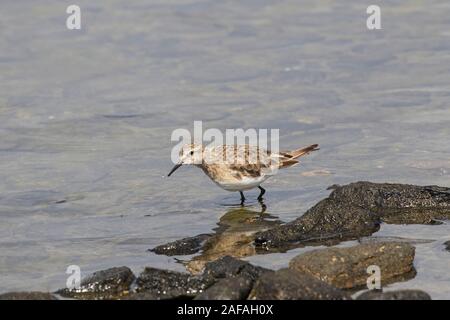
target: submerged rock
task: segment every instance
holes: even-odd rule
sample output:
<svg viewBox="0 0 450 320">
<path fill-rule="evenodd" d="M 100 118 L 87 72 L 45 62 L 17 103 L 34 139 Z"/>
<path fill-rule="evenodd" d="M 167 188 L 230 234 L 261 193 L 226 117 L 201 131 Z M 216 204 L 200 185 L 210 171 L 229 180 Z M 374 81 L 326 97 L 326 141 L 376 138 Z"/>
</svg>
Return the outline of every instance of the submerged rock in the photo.
<svg viewBox="0 0 450 320">
<path fill-rule="evenodd" d="M 0 300 L 57 300 L 57 299 L 53 294 L 46 292 L 7 292 L 9 293 L 0 294 Z"/>
<path fill-rule="evenodd" d="M 384 284 L 411 278 L 415 275 L 415 270 L 413 264 L 415 248 L 407 243 L 390 243 L 383 243 L 365 244 L 347 248 L 330 248 L 319 250 L 310 251 L 300 255 L 290 261 L 289 268 L 312 275 L 316 278 L 336 287 L 345 289 L 361 287 L 366 285 L 369 275 L 367 269 L 370 266 L 374 265 L 379 267 L 381 272 L 381 282 Z"/>
<path fill-rule="evenodd" d="M 383 292 L 379 290 L 371 290 L 363 293 L 357 296 L 356 300 L 432 300 L 428 293 L 420 290 L 401 290 L 395 291 Z"/>
<path fill-rule="evenodd" d="M 374 243 L 387 242 L 397 242 L 408 243 L 412 245 L 420 244 L 424 244 L 433 242 L 436 240 L 430 239 L 423 239 L 409 238 L 390 236 L 376 236 L 372 236 L 359 239 L 359 243 L 364 244 Z"/>
<path fill-rule="evenodd" d="M 444 245 L 447 251 L 450 251 L 450 241 L 448 241 L 444 243 Z"/>
<path fill-rule="evenodd" d="M 201 234 L 196 236 L 186 238 L 165 244 L 161 245 L 149 250 L 149 251 L 153 252 L 157 254 L 163 254 L 168 256 L 181 255 L 188 255 L 196 253 L 201 249 L 205 241 L 212 236 L 209 234 Z"/>
<path fill-rule="evenodd" d="M 226 231 L 215 235 L 206 241 L 202 249 L 202 253 L 194 258 L 186 264 L 186 267 L 189 272 L 196 274 L 200 273 L 208 262 L 213 261 L 222 257 L 232 255 L 236 257 L 242 257 L 254 255 L 256 253 L 253 244 L 253 237 L 251 234 L 244 232 L 230 232 Z"/>
<path fill-rule="evenodd" d="M 131 270 L 127 267 L 116 267 L 96 272 L 81 281 L 80 288 L 70 289 L 62 289 L 56 292 L 58 294 L 64 297 L 67 297 L 79 299 L 117 299 L 128 294 L 130 286 L 135 279 L 135 277 Z"/>
<path fill-rule="evenodd" d="M 253 288 L 249 295 L 249 299 L 254 300 L 334 300 L 351 299 L 349 294 L 313 277 L 309 275 L 295 271 L 291 269 L 281 269 L 272 273 L 266 274 L 258 279 L 255 283 Z"/>
<path fill-rule="evenodd" d="M 253 281 L 249 278 L 244 276 L 236 276 L 238 277 L 227 278 L 221 279 L 216 283 L 207 289 L 202 293 L 195 297 L 195 300 L 241 300 L 246 299 L 253 285 Z"/>
<path fill-rule="evenodd" d="M 204 276 L 196 276 L 186 273 L 159 269 L 150 267 L 146 267 L 136 280 L 136 293 L 144 293 L 149 297 L 157 299 L 193 298 L 194 297 L 215 283 L 215 278 Z"/>
<path fill-rule="evenodd" d="M 254 239 L 253 234 L 259 231 L 266 230 L 281 223 L 279 219 L 265 212 L 266 208 L 263 204 L 260 211 L 251 210 L 243 207 L 229 209 L 221 218 L 217 227 L 212 234 L 204 234 L 176 241 L 156 247 L 150 250 L 157 254 L 163 254 L 171 256 L 176 255 L 180 255 L 193 254 L 201 250 L 200 254 L 196 256 L 186 264 L 186 268 L 193 274 L 198 274 L 204 269 L 205 264 L 225 256 L 242 257 L 254 255 L 256 252 L 253 242 Z"/>
<path fill-rule="evenodd" d="M 266 231 L 260 232 L 255 235 L 255 245 L 264 250 L 285 250 L 303 244 L 335 244 L 344 240 L 348 240 L 370 235 L 378 230 L 380 222 L 403 224 L 417 223 L 422 224 L 440 224 L 436 219 L 450 219 L 450 188 L 434 186 L 419 186 L 400 184 L 394 184 L 363 182 L 357 182 L 342 186 L 332 186 L 333 191 L 329 197 L 319 202 L 302 216 L 293 221 Z"/>
</svg>

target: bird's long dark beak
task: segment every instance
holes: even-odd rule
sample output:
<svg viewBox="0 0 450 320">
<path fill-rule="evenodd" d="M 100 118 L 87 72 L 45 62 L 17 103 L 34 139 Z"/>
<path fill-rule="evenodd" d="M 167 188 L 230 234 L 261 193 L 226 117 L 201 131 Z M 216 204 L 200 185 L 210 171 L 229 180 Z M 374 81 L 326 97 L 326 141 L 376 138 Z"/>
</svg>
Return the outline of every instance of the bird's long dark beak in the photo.
<svg viewBox="0 0 450 320">
<path fill-rule="evenodd" d="M 170 172 L 169 171 L 168 177 L 175 171 L 180 167 L 182 166 L 182 163 L 179 163 L 175 165 Z"/>
</svg>

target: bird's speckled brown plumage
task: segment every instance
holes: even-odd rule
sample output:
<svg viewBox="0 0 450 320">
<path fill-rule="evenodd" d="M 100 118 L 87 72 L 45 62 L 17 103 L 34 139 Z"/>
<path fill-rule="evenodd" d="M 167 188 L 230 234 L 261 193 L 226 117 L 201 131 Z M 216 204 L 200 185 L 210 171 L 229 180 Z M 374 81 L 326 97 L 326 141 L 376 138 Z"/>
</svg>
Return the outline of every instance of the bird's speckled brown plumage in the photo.
<svg viewBox="0 0 450 320">
<path fill-rule="evenodd" d="M 270 151 L 253 146 L 245 145 L 224 145 L 219 147 L 207 148 L 202 147 L 202 163 L 198 165 L 212 180 L 219 184 L 237 184 L 245 178 L 254 179 L 263 177 L 270 174 L 278 169 L 289 167 L 298 163 L 296 159 L 310 152 L 317 150 L 318 145 L 312 145 L 302 149 L 274 154 Z"/>
</svg>

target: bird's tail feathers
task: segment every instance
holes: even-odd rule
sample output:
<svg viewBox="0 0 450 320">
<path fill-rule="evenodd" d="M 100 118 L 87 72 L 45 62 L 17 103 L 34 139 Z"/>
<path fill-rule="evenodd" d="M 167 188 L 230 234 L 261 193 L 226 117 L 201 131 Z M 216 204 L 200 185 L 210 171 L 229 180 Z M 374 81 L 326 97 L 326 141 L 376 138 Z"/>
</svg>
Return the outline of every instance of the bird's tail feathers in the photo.
<svg viewBox="0 0 450 320">
<path fill-rule="evenodd" d="M 309 154 L 310 152 L 319 150 L 318 145 L 319 144 L 314 144 L 300 149 L 299 149 L 287 152 L 286 154 L 290 156 L 291 159 L 296 159 L 302 156 Z"/>
<path fill-rule="evenodd" d="M 284 159 L 281 160 L 281 163 L 280 168 L 284 168 L 293 166 L 299 163 L 300 162 L 296 159 L 302 156 L 309 154 L 310 152 L 319 150 L 318 145 L 319 144 L 314 144 L 307 147 L 282 153 L 281 154 Z"/>
</svg>

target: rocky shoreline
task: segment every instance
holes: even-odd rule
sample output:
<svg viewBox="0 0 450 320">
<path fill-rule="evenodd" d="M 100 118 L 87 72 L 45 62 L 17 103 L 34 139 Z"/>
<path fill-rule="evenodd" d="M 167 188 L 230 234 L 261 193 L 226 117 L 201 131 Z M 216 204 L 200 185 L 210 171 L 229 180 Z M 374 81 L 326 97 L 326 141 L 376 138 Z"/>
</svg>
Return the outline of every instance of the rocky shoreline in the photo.
<svg viewBox="0 0 450 320">
<path fill-rule="evenodd" d="M 230 212 L 227 219 L 222 220 L 215 234 L 204 234 L 161 245 L 150 250 L 155 253 L 171 256 L 201 253 L 186 264 L 187 273 L 146 267 L 137 277 L 128 267 L 120 267 L 99 271 L 84 279 L 78 289 L 62 289 L 53 293 L 37 292 L 11 292 L 0 295 L 0 299 L 131 299 L 135 300 L 184 299 L 210 300 L 215 299 L 239 300 L 280 299 L 322 299 L 345 300 L 354 299 L 431 299 L 428 294 L 419 290 L 405 290 L 384 292 L 380 290 L 369 290 L 355 297 L 355 293 L 367 287 L 368 267 L 376 265 L 380 271 L 382 285 L 410 279 L 415 276 L 414 262 L 415 248 L 412 243 L 401 241 L 362 241 L 354 247 L 329 247 L 347 240 L 360 240 L 378 231 L 381 223 L 396 224 L 439 224 L 450 217 L 450 188 L 434 186 L 420 186 L 364 182 L 357 182 L 342 186 L 333 186 L 331 194 L 308 210 L 294 221 L 282 224 L 263 212 L 258 213 L 243 209 Z M 237 258 L 258 254 L 282 252 L 298 247 L 324 245 L 329 248 L 310 251 L 294 257 L 289 263 L 289 267 L 275 271 L 253 265 Z M 450 241 L 442 245 L 449 251 Z"/>
<path fill-rule="evenodd" d="M 99 271 L 84 279 L 78 289 L 62 289 L 53 293 L 39 292 L 13 292 L 0 295 L 0 300 L 54 300 L 58 299 L 105 300 L 152 300 L 175 299 L 216 300 L 275 300 L 279 299 L 294 300 L 351 300 L 356 289 L 361 289 L 367 278 L 367 268 L 369 264 L 379 263 L 387 283 L 408 279 L 415 275 L 412 263 L 414 256 L 414 247 L 407 244 L 390 242 L 356 246 L 349 248 L 334 248 L 317 250 L 299 255 L 290 261 L 289 267 L 275 271 L 256 266 L 244 261 L 227 256 L 206 264 L 205 270 L 199 275 L 147 267 L 136 277 L 128 267 L 120 267 Z M 405 290 L 386 292 L 370 290 L 356 299 L 431 299 L 427 293 L 417 290 Z M 402 257 L 401 263 L 394 263 L 390 260 L 398 256 Z"/>
<path fill-rule="evenodd" d="M 306 212 L 302 216 L 291 222 L 275 228 L 256 234 L 254 243 L 265 250 L 276 251 L 292 248 L 298 245 L 311 243 L 326 244 L 330 242 L 336 244 L 345 240 L 351 240 L 370 235 L 377 231 L 381 222 L 397 224 L 439 224 L 438 219 L 450 219 L 450 189 L 436 186 L 421 186 L 364 182 L 359 182 L 341 186 L 331 186 L 333 190 L 329 197 L 321 201 Z"/>
</svg>

